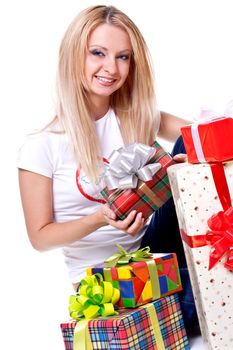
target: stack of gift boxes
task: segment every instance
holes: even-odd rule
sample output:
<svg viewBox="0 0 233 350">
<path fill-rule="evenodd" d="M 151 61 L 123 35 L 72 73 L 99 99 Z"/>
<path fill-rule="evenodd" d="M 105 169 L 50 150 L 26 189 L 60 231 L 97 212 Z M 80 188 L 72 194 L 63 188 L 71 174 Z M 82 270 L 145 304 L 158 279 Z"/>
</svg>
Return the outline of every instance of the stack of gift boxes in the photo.
<svg viewBox="0 0 233 350">
<path fill-rule="evenodd" d="M 171 166 L 168 170 L 168 174 L 175 204 L 182 239 L 188 264 L 189 272 L 203 338 L 207 343 L 209 349 L 221 350 L 226 349 L 233 349 L 233 300 L 232 296 L 233 288 L 232 278 L 233 264 L 233 209 L 232 205 L 233 195 L 233 118 L 221 117 L 187 126 L 181 129 L 188 158 L 188 162 Z"/>
<path fill-rule="evenodd" d="M 147 247 L 131 253 L 125 251 L 119 244 L 118 246 L 119 251 L 114 255 L 105 261 L 102 267 L 90 267 L 87 271 L 87 276 L 82 281 L 77 295 L 71 296 L 69 309 L 72 320 L 61 324 L 62 333 L 66 350 L 92 350 L 99 349 L 119 350 L 123 349 L 144 350 L 190 349 L 180 307 L 178 292 L 182 290 L 178 265 L 175 254 L 152 254 Z M 145 219 L 171 197 L 171 193 L 167 173 L 168 166 L 172 165 L 174 160 L 168 155 L 156 141 L 149 150 L 143 144 L 117 153 L 114 157 L 117 161 L 113 164 L 114 174 L 108 168 L 108 186 L 103 190 L 102 194 L 110 206 L 116 213 L 121 220 L 129 211 L 135 209 L 143 213 Z M 121 176 L 123 167 L 130 169 L 130 174 Z M 139 179 L 135 185 L 134 175 L 136 171 Z M 121 169 L 115 169 L 115 164 L 123 164 Z M 122 163 L 119 158 L 123 155 Z M 133 161 L 131 155 L 136 156 Z"/>
<path fill-rule="evenodd" d="M 175 253 L 171 254 L 153 254 L 151 258 L 145 258 L 145 261 L 132 261 L 125 265 L 99 268 L 91 268 L 87 270 L 87 278 L 93 276 L 103 276 L 103 280 L 108 282 L 116 289 L 120 291 L 118 301 L 114 304 L 116 315 L 113 314 L 108 316 L 104 313 L 99 316 L 92 319 L 75 322 L 74 320 L 61 324 L 64 341 L 66 349 L 84 349 L 109 349 L 114 350 L 118 349 L 149 350 L 156 349 L 160 350 L 171 349 L 189 349 L 188 341 L 180 307 L 178 292 L 182 289 L 180 279 L 179 271 Z M 73 296 L 72 304 L 70 306 L 71 316 L 75 315 L 75 296 Z M 84 335 L 82 335 L 82 324 L 85 324 L 86 330 Z"/>
</svg>

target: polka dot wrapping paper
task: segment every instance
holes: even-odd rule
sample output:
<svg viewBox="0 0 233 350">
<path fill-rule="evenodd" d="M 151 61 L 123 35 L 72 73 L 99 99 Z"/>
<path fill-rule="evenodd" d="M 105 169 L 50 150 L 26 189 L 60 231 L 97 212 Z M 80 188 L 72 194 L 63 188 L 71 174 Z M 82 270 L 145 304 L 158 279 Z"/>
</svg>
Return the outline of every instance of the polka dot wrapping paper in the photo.
<svg viewBox="0 0 233 350">
<path fill-rule="evenodd" d="M 171 166 L 168 170 L 168 174 L 176 209 L 181 234 L 183 241 L 190 276 L 202 334 L 210 349 L 220 350 L 229 349 L 233 349 L 233 272 L 226 262 L 232 254 L 232 240 L 231 229 L 222 229 L 216 232 L 210 230 L 209 223 L 218 216 L 232 209 L 233 189 L 233 161 L 223 163 L 211 164 L 204 163 L 196 164 L 184 163 Z M 221 237 L 220 233 L 230 233 L 226 241 L 230 244 L 224 247 L 224 254 L 212 264 L 211 255 L 214 259 L 218 254 L 218 243 L 225 239 Z M 212 235 L 212 246 L 208 240 L 208 234 Z M 218 239 L 213 239 L 215 233 Z M 229 222 L 230 227 L 233 222 Z"/>
</svg>

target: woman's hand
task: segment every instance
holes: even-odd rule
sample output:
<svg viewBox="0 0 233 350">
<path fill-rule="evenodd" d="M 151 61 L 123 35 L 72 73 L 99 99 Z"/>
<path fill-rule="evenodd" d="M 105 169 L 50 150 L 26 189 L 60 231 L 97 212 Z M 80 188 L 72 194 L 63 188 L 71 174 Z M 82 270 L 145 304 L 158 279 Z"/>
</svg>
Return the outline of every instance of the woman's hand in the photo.
<svg viewBox="0 0 233 350">
<path fill-rule="evenodd" d="M 142 218 L 142 213 L 137 213 L 136 210 L 131 211 L 128 215 L 124 220 L 118 220 L 116 214 L 109 208 L 107 204 L 106 204 L 102 206 L 102 212 L 106 223 L 114 227 L 124 231 L 129 234 L 133 236 L 137 234 L 143 227 L 145 225 L 145 221 L 143 217 Z"/>
<path fill-rule="evenodd" d="M 173 158 L 174 161 L 178 163 L 182 163 L 187 161 L 187 155 L 182 153 L 178 153 L 180 154 L 176 154 Z"/>
</svg>

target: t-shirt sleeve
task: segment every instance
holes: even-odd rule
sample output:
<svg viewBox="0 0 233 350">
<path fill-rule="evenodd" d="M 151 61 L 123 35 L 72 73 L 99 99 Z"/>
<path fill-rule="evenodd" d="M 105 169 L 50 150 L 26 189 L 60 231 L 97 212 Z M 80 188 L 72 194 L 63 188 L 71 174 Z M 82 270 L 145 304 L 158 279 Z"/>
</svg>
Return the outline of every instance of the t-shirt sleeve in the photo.
<svg viewBox="0 0 233 350">
<path fill-rule="evenodd" d="M 53 146 L 52 142 L 51 137 L 48 133 L 37 133 L 39 134 L 34 134 L 27 137 L 22 144 L 18 151 L 16 164 L 17 162 L 17 168 L 18 168 L 34 172 L 47 177 L 52 178 L 54 170 L 54 157 Z"/>
</svg>

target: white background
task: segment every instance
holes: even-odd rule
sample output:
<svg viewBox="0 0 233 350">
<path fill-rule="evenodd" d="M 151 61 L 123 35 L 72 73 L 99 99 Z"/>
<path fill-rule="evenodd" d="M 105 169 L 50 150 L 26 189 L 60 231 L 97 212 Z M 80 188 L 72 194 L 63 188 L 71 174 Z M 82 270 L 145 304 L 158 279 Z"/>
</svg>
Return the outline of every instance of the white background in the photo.
<svg viewBox="0 0 233 350">
<path fill-rule="evenodd" d="M 15 165 L 17 150 L 24 135 L 32 129 L 42 125 L 53 117 L 53 91 L 58 49 L 63 34 L 68 24 L 81 9 L 93 4 L 99 4 L 95 1 L 43 0 L 9 0 L 0 2 L 0 109 L 1 121 L 0 150 L 1 154 L 0 191 L 1 221 L 0 286 L 0 348 L 6 350 L 20 349 L 47 350 L 64 350 L 59 327 L 60 322 L 68 319 L 68 297 L 72 291 L 60 251 L 40 253 L 33 250 L 28 241 L 23 218 L 19 194 L 16 165 Z M 222 112 L 226 103 L 233 98 L 233 63 L 232 38 L 233 28 L 231 0 L 153 0 L 149 1 L 111 0 L 103 3 L 115 5 L 127 13 L 137 24 L 146 39 L 154 61 L 157 86 L 159 108 L 192 120 L 203 107 L 210 107 Z"/>
</svg>

